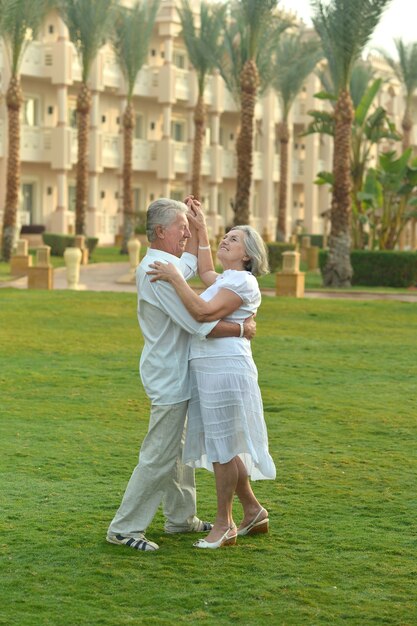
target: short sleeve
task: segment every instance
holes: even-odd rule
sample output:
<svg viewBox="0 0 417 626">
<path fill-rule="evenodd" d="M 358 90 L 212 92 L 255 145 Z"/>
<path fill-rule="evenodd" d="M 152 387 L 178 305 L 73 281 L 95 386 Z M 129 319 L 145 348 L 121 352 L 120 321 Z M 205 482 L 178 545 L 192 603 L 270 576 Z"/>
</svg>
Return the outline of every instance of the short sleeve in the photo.
<svg viewBox="0 0 417 626">
<path fill-rule="evenodd" d="M 184 252 L 180 259 L 179 266 L 182 273 L 185 279 L 188 280 L 196 275 L 197 271 L 197 258 L 196 256 L 186 252 Z"/>
<path fill-rule="evenodd" d="M 225 272 L 219 278 L 219 289 L 229 289 L 238 295 L 242 299 L 243 303 L 248 304 L 258 300 L 259 296 L 259 287 L 256 278 L 248 272 L 244 271 L 229 270 Z"/>
</svg>

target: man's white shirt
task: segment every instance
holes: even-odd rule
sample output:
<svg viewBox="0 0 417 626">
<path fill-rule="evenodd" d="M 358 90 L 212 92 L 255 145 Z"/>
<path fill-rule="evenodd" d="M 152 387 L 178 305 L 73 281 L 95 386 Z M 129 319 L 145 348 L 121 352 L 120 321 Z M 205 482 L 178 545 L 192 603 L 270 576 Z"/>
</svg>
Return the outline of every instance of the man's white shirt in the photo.
<svg viewBox="0 0 417 626">
<path fill-rule="evenodd" d="M 145 342 L 140 361 L 140 375 L 146 392 L 153 404 L 166 405 L 181 402 L 190 398 L 188 367 L 189 349 L 191 335 L 197 335 L 203 340 L 219 322 L 199 323 L 189 314 L 171 284 L 162 280 L 150 282 L 151 276 L 146 274 L 150 264 L 156 261 L 170 262 L 178 268 L 187 281 L 197 273 L 197 258 L 193 255 L 185 252 L 180 259 L 166 252 L 150 248 L 136 270 L 136 281 L 138 293 L 138 320 Z"/>
</svg>

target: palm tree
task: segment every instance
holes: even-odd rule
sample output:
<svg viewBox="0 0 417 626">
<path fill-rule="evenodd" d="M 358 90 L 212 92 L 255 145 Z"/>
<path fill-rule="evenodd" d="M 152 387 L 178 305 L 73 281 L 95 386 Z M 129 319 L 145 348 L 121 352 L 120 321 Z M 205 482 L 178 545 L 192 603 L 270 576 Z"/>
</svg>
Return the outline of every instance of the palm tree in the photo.
<svg viewBox="0 0 417 626">
<path fill-rule="evenodd" d="M 0 33 L 4 40 L 10 62 L 11 77 L 5 97 L 8 114 L 8 153 L 6 183 L 6 196 L 3 217 L 2 246 L 1 256 L 5 262 L 9 260 L 12 252 L 16 231 L 17 214 L 19 205 L 20 177 L 20 115 L 23 99 L 20 77 L 20 68 L 23 57 L 28 45 L 35 36 L 52 3 L 47 0 L 40 0 L 36 3 L 31 0 L 0 0 Z"/>
<path fill-rule="evenodd" d="M 323 49 L 336 90 L 337 99 L 334 111 L 335 122 L 333 164 L 333 185 L 331 209 L 331 230 L 329 240 L 329 253 L 323 276 L 325 286 L 342 287 L 351 285 L 352 269 L 350 260 L 351 182 L 350 169 L 352 129 L 354 114 L 349 86 L 352 70 L 379 21 L 383 12 L 391 0 L 332 0 L 330 4 L 324 4 L 322 0 L 311 0 L 314 11 L 313 23 L 321 40 Z"/>
<path fill-rule="evenodd" d="M 127 244 L 134 232 L 134 216 L 132 198 L 132 156 L 133 134 L 135 123 L 135 112 L 133 104 L 133 94 L 137 76 L 147 57 L 149 44 L 158 9 L 160 4 L 160 0 L 138 0 L 132 9 L 127 9 L 123 7 L 119 7 L 115 21 L 112 37 L 112 43 L 115 54 L 126 83 L 126 96 L 127 100 L 123 118 L 123 137 L 124 147 L 123 170 L 123 238 L 121 252 L 127 252 Z"/>
<path fill-rule="evenodd" d="M 211 5 L 203 0 L 200 6 L 200 22 L 198 30 L 195 25 L 193 11 L 188 0 L 182 0 L 181 7 L 177 8 L 182 26 L 182 34 L 187 50 L 189 58 L 197 75 L 198 95 L 194 111 L 194 123 L 195 129 L 193 150 L 192 173 L 192 182 L 191 193 L 198 199 L 201 195 L 201 169 L 206 113 L 204 99 L 204 93 L 207 75 L 213 70 L 216 64 L 214 51 L 218 48 L 220 33 L 224 22 L 227 5 Z"/>
<path fill-rule="evenodd" d="M 394 40 L 398 56 L 398 61 L 386 52 L 383 52 L 384 58 L 394 71 L 395 74 L 405 90 L 405 107 L 402 121 L 403 137 L 403 152 L 410 147 L 411 133 L 413 125 L 412 110 L 412 102 L 414 94 L 417 88 L 417 42 L 407 44 L 400 38 Z"/>
<path fill-rule="evenodd" d="M 286 237 L 287 192 L 288 180 L 288 145 L 290 135 L 288 121 L 291 108 L 306 79 L 313 71 L 322 56 L 320 44 L 316 39 L 305 39 L 305 33 L 301 32 L 290 34 L 284 34 L 280 39 L 276 48 L 276 55 L 274 73 L 272 84 L 278 95 L 281 106 L 282 117 L 277 129 L 277 133 L 280 144 L 280 177 L 277 230 L 276 237 L 277 241 L 285 241 Z"/>
<path fill-rule="evenodd" d="M 217 65 L 226 84 L 240 110 L 240 132 L 236 143 L 237 165 L 237 178 L 235 199 L 232 206 L 234 213 L 234 224 L 249 223 L 249 210 L 250 190 L 252 178 L 254 110 L 257 96 L 267 90 L 272 78 L 272 60 L 273 50 L 281 33 L 292 24 L 292 20 L 285 18 L 274 11 L 278 0 L 238 0 L 231 5 L 230 19 L 225 28 L 222 44 L 218 49 Z"/>
<path fill-rule="evenodd" d="M 259 73 L 256 61 L 259 50 L 259 45 L 263 31 L 266 27 L 268 20 L 272 20 L 272 11 L 277 7 L 277 0 L 239 0 L 239 7 L 243 21 L 244 29 L 241 43 L 245 48 L 245 57 L 239 79 L 240 95 L 240 130 L 236 145 L 237 161 L 237 169 L 236 192 L 234 203 L 234 224 L 241 224 L 249 223 L 250 190 L 252 181 L 253 157 L 253 141 L 254 115 L 259 83 Z"/>
<path fill-rule="evenodd" d="M 360 60 L 353 68 L 350 83 L 350 91 L 354 112 L 352 127 L 351 156 L 352 208 L 352 234 L 353 248 L 363 248 L 365 244 L 364 225 L 367 221 L 366 212 L 360 197 L 364 182 L 364 177 L 369 164 L 372 149 L 383 140 L 397 141 L 400 137 L 397 132 L 385 109 L 374 102 L 380 91 L 383 83 L 381 78 L 375 79 L 375 72 L 371 65 Z M 308 113 L 313 119 L 304 135 L 315 133 L 326 134 L 334 138 L 335 126 L 334 110 L 313 110 Z M 319 71 L 319 76 L 326 91 L 315 95 L 320 98 L 328 100 L 334 109 L 336 98 L 330 75 L 325 71 Z M 328 172 L 319 172 L 316 184 L 333 184 L 333 175 Z"/>
<path fill-rule="evenodd" d="M 88 184 L 88 155 L 89 119 L 92 101 L 91 91 L 88 85 L 88 81 L 93 63 L 108 34 L 113 23 L 115 0 L 61 0 L 60 6 L 61 14 L 69 30 L 69 35 L 79 54 L 82 68 L 82 77 L 76 105 L 78 134 L 78 154 L 76 170 L 76 193 L 75 218 L 76 234 L 85 234 L 85 227 Z"/>
</svg>

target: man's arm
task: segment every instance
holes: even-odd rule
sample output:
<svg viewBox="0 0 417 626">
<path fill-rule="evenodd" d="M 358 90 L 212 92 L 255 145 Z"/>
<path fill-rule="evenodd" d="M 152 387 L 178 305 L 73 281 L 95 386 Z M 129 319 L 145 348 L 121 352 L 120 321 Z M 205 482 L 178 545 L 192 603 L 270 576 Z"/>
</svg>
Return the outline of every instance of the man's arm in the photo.
<svg viewBox="0 0 417 626">
<path fill-rule="evenodd" d="M 228 322 L 221 320 L 218 323 L 207 336 L 211 338 L 239 337 L 241 336 L 241 327 L 240 323 Z M 250 340 L 256 336 L 256 323 L 252 315 L 243 322 L 243 337 Z"/>
</svg>

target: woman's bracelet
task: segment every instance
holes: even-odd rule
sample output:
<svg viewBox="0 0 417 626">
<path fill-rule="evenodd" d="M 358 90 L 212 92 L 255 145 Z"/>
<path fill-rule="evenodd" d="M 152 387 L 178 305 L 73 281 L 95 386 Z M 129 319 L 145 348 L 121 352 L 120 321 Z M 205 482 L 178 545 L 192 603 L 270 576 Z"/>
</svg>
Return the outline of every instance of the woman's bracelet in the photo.
<svg viewBox="0 0 417 626">
<path fill-rule="evenodd" d="M 243 322 L 239 322 L 240 327 L 240 331 L 239 338 L 243 338 L 244 336 L 244 324 Z"/>
<path fill-rule="evenodd" d="M 198 249 L 201 250 L 210 250 L 211 248 L 210 244 L 209 246 L 200 246 L 199 244 Z"/>
</svg>

